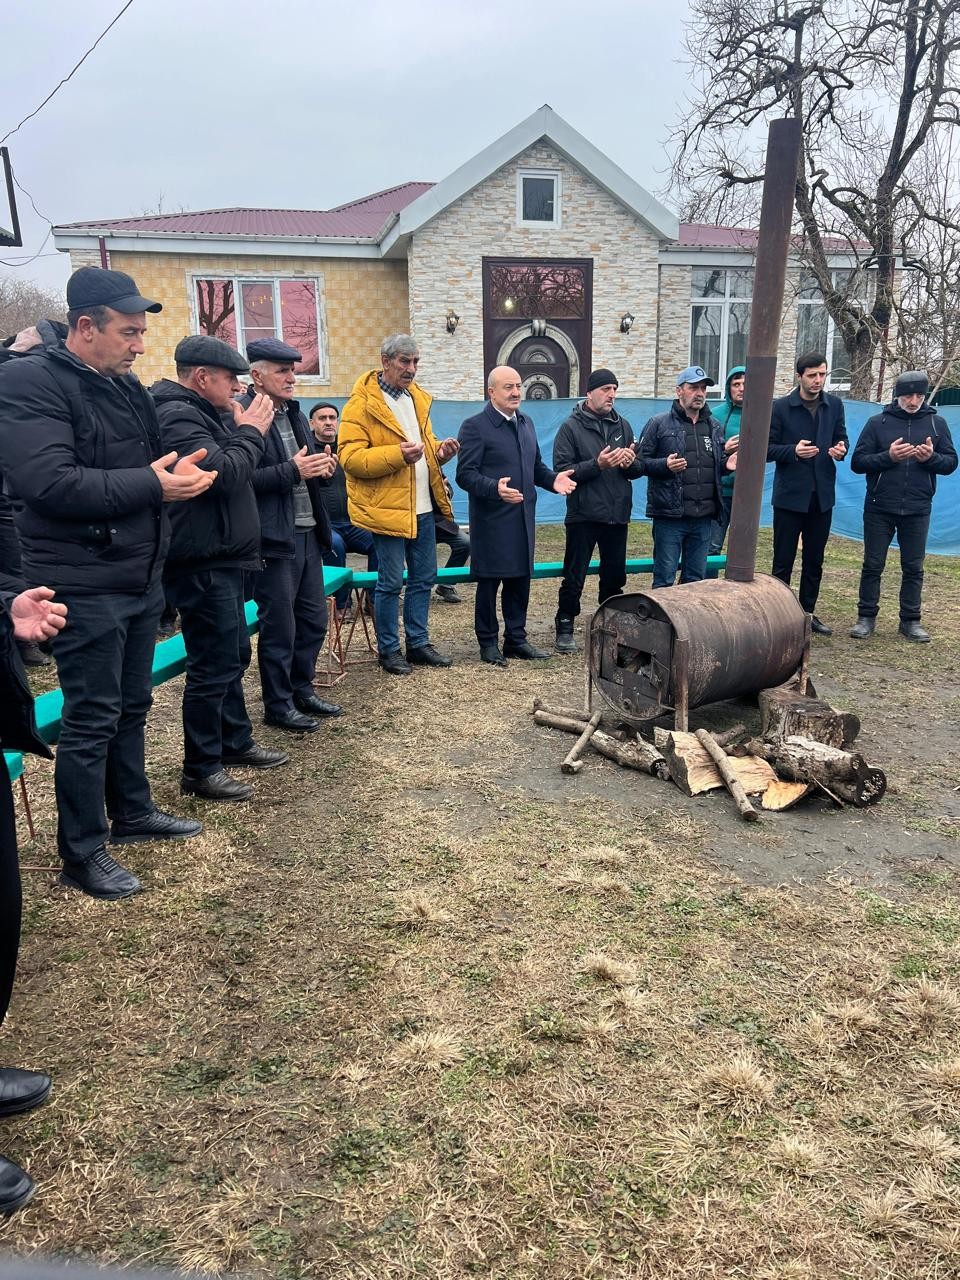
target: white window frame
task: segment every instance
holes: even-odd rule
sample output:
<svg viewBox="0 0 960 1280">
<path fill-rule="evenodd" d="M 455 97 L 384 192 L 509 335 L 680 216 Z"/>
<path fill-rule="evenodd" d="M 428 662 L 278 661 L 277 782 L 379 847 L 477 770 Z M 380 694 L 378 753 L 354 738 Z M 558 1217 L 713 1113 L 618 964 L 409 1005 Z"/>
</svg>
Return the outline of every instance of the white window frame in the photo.
<svg viewBox="0 0 960 1280">
<path fill-rule="evenodd" d="M 823 308 L 827 318 L 825 349 L 828 367 L 828 374 L 824 389 L 831 392 L 850 391 L 851 381 L 836 381 L 833 377 L 833 355 L 836 336 L 836 326 L 833 318 L 827 310 L 823 297 L 817 298 L 803 298 L 799 296 L 799 283 L 798 294 L 794 302 L 798 310 L 797 319 L 797 334 L 799 340 L 800 324 L 799 307 L 818 306 Z M 837 272 L 854 270 L 851 268 L 836 268 L 831 270 L 831 283 L 836 286 Z M 867 301 L 864 297 L 856 300 L 866 307 Z M 796 353 L 797 357 L 804 353 L 798 349 Z M 812 272 L 806 269 L 806 274 L 812 276 Z M 801 280 L 805 270 L 801 269 Z"/>
<path fill-rule="evenodd" d="M 521 168 L 517 172 L 517 191 L 516 218 L 518 227 L 542 229 L 555 229 L 561 226 L 562 175 L 559 169 Z M 551 179 L 554 184 L 554 216 L 552 221 L 534 220 L 525 220 L 523 216 L 523 182 L 525 178 Z"/>
<path fill-rule="evenodd" d="M 243 330 L 240 286 L 247 283 L 271 285 L 274 299 L 274 315 L 281 326 L 280 287 L 281 282 L 310 282 L 314 284 L 317 316 L 318 354 L 319 372 L 311 374 L 296 374 L 297 385 L 312 383 L 328 384 L 330 380 L 327 329 L 325 317 L 325 304 L 324 283 L 322 274 L 299 275 L 280 272 L 274 273 L 267 272 L 241 273 L 212 270 L 205 271 L 191 271 L 190 276 L 190 299 L 192 328 L 195 333 L 200 333 L 197 297 L 197 282 L 204 280 L 227 280 L 232 281 L 236 303 L 234 313 L 237 332 L 238 349 L 245 354 L 245 344 Z"/>
<path fill-rule="evenodd" d="M 725 394 L 726 379 L 728 375 L 727 363 L 729 332 L 730 306 L 735 303 L 751 305 L 752 298 L 732 295 L 730 291 L 730 273 L 735 272 L 753 271 L 754 267 L 723 267 L 716 265 L 712 268 L 708 265 L 693 270 L 724 270 L 724 297 L 696 297 L 693 293 L 693 271 L 691 271 L 690 300 L 690 310 L 688 320 L 688 362 L 693 363 L 693 336 L 692 323 L 694 307 L 712 307 L 721 309 L 719 370 L 717 385 L 708 389 L 707 394 L 709 400 L 718 400 L 723 398 Z"/>
</svg>

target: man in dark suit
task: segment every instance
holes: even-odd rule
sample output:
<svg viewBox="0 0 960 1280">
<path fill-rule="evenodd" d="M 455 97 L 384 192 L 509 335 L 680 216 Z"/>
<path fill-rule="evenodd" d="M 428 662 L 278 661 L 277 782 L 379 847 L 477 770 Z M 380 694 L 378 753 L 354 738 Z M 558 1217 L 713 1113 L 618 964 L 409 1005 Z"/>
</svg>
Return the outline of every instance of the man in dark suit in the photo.
<svg viewBox="0 0 960 1280">
<path fill-rule="evenodd" d="M 798 384 L 792 393 L 773 402 L 767 460 L 776 464 L 773 492 L 773 575 L 789 586 L 799 541 L 802 535 L 802 563 L 798 597 L 803 610 L 812 615 L 812 629 L 816 634 L 831 635 L 833 630 L 816 616 L 815 611 L 822 575 L 824 554 L 830 531 L 835 495 L 836 463 L 846 456 L 848 445 L 842 400 L 823 391 L 827 375 L 827 360 L 821 352 L 806 352 L 796 362 Z"/>
<path fill-rule="evenodd" d="M 477 579 L 475 627 L 483 662 L 505 667 L 507 658 L 544 659 L 551 655 L 529 644 L 526 634 L 526 618 L 534 558 L 536 486 L 567 496 L 576 489 L 571 470 L 553 472 L 542 460 L 532 421 L 517 410 L 521 399 L 521 379 L 515 370 L 501 365 L 493 369 L 488 378 L 488 403 L 481 413 L 465 420 L 459 432 L 460 449 L 456 477 L 458 485 L 469 494 L 469 522 L 474 574 Z M 501 585 L 505 637 L 502 652 L 498 644 L 499 628 L 496 610 L 497 588 Z"/>
<path fill-rule="evenodd" d="M 334 455 L 318 452 L 312 430 L 293 395 L 296 383 L 295 365 L 302 353 L 273 337 L 254 341 L 246 346 L 254 388 L 239 402 L 247 410 L 258 393 L 269 396 L 274 404 L 274 415 L 253 480 L 260 515 L 263 570 L 254 577 L 253 594 L 259 613 L 258 659 L 266 723 L 296 734 L 315 732 L 321 727 L 318 717 L 340 716 L 341 707 L 318 697 L 313 686 L 316 662 L 326 634 L 326 610 L 322 555 L 331 545 L 331 527 L 318 489 L 338 465 Z"/>
</svg>

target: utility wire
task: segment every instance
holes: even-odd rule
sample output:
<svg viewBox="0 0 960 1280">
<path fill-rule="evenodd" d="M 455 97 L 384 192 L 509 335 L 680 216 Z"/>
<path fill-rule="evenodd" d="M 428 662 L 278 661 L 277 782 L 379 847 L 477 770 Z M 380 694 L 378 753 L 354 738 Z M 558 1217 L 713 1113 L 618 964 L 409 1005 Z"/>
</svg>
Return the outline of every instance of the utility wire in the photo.
<svg viewBox="0 0 960 1280">
<path fill-rule="evenodd" d="M 20 130 L 22 126 L 39 113 L 42 109 L 54 96 L 73 76 L 121 17 L 133 4 L 134 0 L 126 0 L 123 6 L 109 24 L 101 33 L 93 44 L 83 55 L 71 70 L 54 88 L 33 111 L 26 116 L 12 129 L 0 139 L 0 146 Z"/>
</svg>

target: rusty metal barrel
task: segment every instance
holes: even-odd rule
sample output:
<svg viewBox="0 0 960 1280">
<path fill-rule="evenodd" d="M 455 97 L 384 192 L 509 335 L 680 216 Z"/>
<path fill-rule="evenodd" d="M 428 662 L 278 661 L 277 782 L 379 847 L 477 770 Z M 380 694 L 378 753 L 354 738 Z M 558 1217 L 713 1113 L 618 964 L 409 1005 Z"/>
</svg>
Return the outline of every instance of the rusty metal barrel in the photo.
<svg viewBox="0 0 960 1280">
<path fill-rule="evenodd" d="M 593 687 L 613 710 L 628 719 L 647 720 L 675 711 L 679 727 L 685 727 L 688 709 L 782 684 L 796 673 L 803 662 L 806 635 L 805 616 L 794 594 L 779 580 L 760 574 L 749 582 L 715 580 L 617 596 L 606 601 L 593 616 L 587 654 Z"/>
</svg>

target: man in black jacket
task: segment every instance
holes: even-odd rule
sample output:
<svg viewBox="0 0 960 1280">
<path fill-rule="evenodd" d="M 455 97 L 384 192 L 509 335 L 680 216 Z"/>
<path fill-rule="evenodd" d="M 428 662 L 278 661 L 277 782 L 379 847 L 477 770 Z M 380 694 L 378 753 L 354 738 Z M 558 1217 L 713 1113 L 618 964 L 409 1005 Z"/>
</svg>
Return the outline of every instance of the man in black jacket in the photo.
<svg viewBox="0 0 960 1280">
<path fill-rule="evenodd" d="M 595 547 L 599 547 L 599 604 L 612 595 L 621 593 L 626 580 L 626 544 L 633 499 L 632 480 L 643 474 L 642 464 L 637 461 L 634 436 L 630 424 L 613 409 L 619 381 L 609 369 L 598 369 L 589 374 L 585 401 L 576 407 L 559 429 L 554 445 L 553 464 L 555 472 L 571 468 L 577 489 L 567 498 L 563 579 L 560 586 L 555 627 L 557 651 L 574 652 L 574 619 L 579 615 L 581 598 L 589 564 Z"/>
<path fill-rule="evenodd" d="M 0 747 L 7 751 L 28 752 L 50 758 L 50 750 L 38 735 L 33 710 L 33 700 L 17 651 L 17 644 L 50 639 L 65 625 L 66 606 L 53 602 L 53 592 L 43 586 L 21 591 L 15 579 L 0 574 Z M 14 982 L 20 937 L 22 897 L 13 800 L 7 769 L 0 755 L 0 1025 L 6 1014 Z M 26 1112 L 41 1104 L 49 1094 L 52 1081 L 43 1073 L 13 1068 L 0 1068 L 0 1117 Z M 0 1155 L 0 1215 L 10 1214 L 28 1202 L 35 1190 L 33 1180 L 18 1164 Z"/>
<path fill-rule="evenodd" d="M 706 402 L 707 388 L 714 383 L 701 366 L 691 366 L 677 374 L 677 397 L 668 412 L 654 416 L 645 426 L 639 446 L 643 473 L 648 477 L 647 516 L 653 521 L 654 555 L 653 587 L 673 586 L 679 566 L 682 585 L 704 579 L 713 523 L 720 506 L 720 480 L 726 461 L 723 446 L 723 428 L 714 422 Z"/>
<path fill-rule="evenodd" d="M 236 374 L 248 372 L 249 365 L 237 351 L 214 336 L 184 337 L 174 351 L 178 381 L 161 380 L 151 388 L 159 419 L 164 448 L 182 453 L 206 450 L 201 467 L 217 472 L 213 486 L 192 503 L 175 507 L 171 514 L 172 537 L 164 574 L 166 601 L 180 612 L 187 663 L 183 702 L 184 760 L 181 792 L 213 800 L 238 801 L 251 797 L 252 787 L 230 776 L 225 766 L 269 768 L 287 763 L 288 756 L 255 744 L 241 686 L 251 651 L 244 611 L 244 575 L 260 569 L 260 524 L 251 478 L 264 450 L 264 438 L 274 419 L 270 398 L 259 394 L 244 411 L 233 397 L 241 388 Z"/>
<path fill-rule="evenodd" d="M 946 420 L 924 401 L 929 391 L 929 379 L 924 371 L 901 372 L 894 386 L 895 401 L 865 423 L 850 461 L 853 472 L 867 475 L 864 515 L 864 555 L 859 591 L 858 618 L 849 635 L 860 640 L 874 633 L 879 607 L 880 583 L 890 545 L 895 534 L 899 545 L 902 576 L 899 601 L 900 633 L 913 642 L 929 643 L 930 635 L 920 624 L 925 550 L 937 475 L 949 475 L 957 468 L 958 458 Z"/>
<path fill-rule="evenodd" d="M 318 451 L 311 429 L 294 396 L 295 366 L 302 354 L 276 338 L 259 339 L 246 346 L 254 388 L 240 402 L 248 408 L 255 394 L 269 395 L 275 412 L 253 480 L 260 515 L 263 568 L 254 578 L 253 593 L 259 612 L 258 659 L 266 723 L 297 734 L 319 730 L 319 717 L 338 716 L 342 708 L 318 697 L 313 686 L 316 664 L 326 633 L 326 608 L 322 554 L 331 547 L 331 526 L 320 496 L 320 487 L 338 466 L 336 456 Z"/>
<path fill-rule="evenodd" d="M 94 897 L 112 899 L 138 892 L 141 883 L 108 854 L 105 842 L 132 843 L 196 835 L 202 825 L 156 809 L 144 769 L 144 726 L 151 703 L 151 675 L 156 628 L 163 601 L 161 575 L 169 537 L 166 503 L 195 498 L 213 483 L 216 474 L 198 469 L 199 456 L 163 455 L 153 401 L 130 370 L 143 346 L 147 313 L 162 307 L 140 296 L 134 281 L 124 273 L 83 267 L 72 275 L 67 287 L 69 331 L 64 341 L 38 347 L 0 369 L 0 466 L 12 497 L 21 504 L 16 516 L 26 582 L 51 586 L 68 607 L 72 623 L 52 643 L 64 700 L 55 774 L 63 882 Z"/>
<path fill-rule="evenodd" d="M 835 498 L 836 463 L 845 457 L 848 447 L 842 400 L 823 391 L 827 375 L 827 360 L 821 352 L 806 352 L 796 360 L 798 384 L 792 393 L 773 402 L 767 461 L 776 463 L 773 491 L 773 576 L 790 585 L 798 544 L 802 535 L 802 561 L 798 595 L 802 609 L 812 615 L 812 630 L 824 636 L 833 633 L 815 614 Z"/>
</svg>

